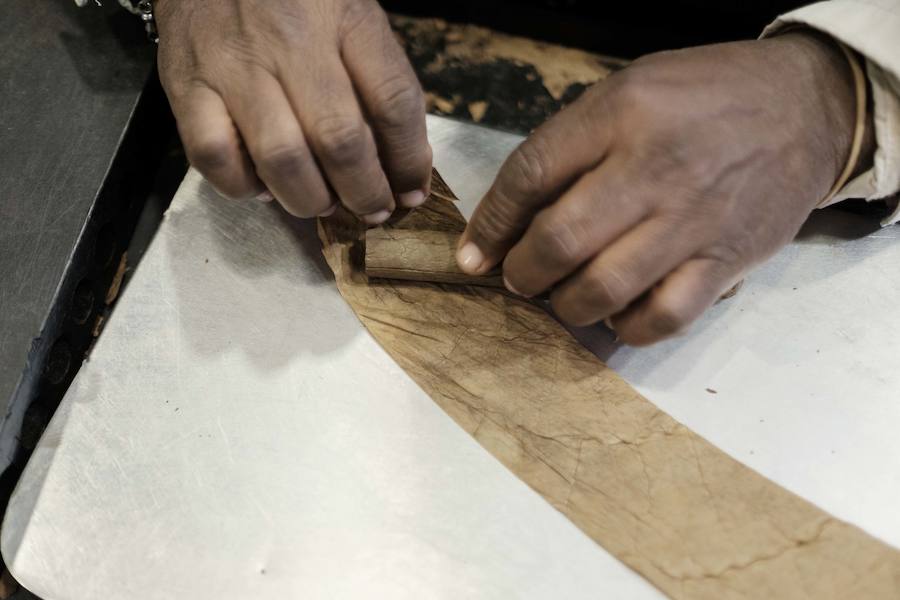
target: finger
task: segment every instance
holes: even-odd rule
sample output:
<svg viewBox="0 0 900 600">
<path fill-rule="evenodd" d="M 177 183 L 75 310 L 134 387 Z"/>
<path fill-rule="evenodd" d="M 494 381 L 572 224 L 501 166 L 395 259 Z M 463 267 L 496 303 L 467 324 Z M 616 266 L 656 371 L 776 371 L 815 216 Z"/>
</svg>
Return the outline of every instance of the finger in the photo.
<svg viewBox="0 0 900 600">
<path fill-rule="evenodd" d="M 649 203 L 643 200 L 634 181 L 625 176 L 617 161 L 609 160 L 584 176 L 555 203 L 539 212 L 522 238 L 511 250 L 504 262 L 503 271 L 508 288 L 527 297 L 535 296 L 569 275 L 640 221 L 648 213 Z"/>
<path fill-rule="evenodd" d="M 670 274 L 648 296 L 612 318 L 612 325 L 621 340 L 633 346 L 649 345 L 678 334 L 686 329 L 726 291 L 740 279 L 740 272 L 718 260 L 707 258 L 695 258 L 687 261 Z"/>
<path fill-rule="evenodd" d="M 310 144 L 330 184 L 344 205 L 369 224 L 378 224 L 387 220 L 396 207 L 390 186 L 380 164 L 373 134 L 365 121 L 350 80 L 338 55 L 321 54 L 304 60 L 315 62 L 314 75 L 300 78 L 296 74 L 310 67 L 295 63 L 280 77 L 281 81 Z"/>
<path fill-rule="evenodd" d="M 514 151 L 504 164 L 491 188 L 478 206 L 461 239 L 457 260 L 464 271 L 474 274 L 483 274 L 500 262 L 525 231 L 534 214 L 559 196 L 580 174 L 598 165 L 604 157 L 611 138 L 610 129 L 607 125 L 607 112 L 596 99 L 603 89 L 598 88 L 597 92 L 591 92 L 542 126 Z M 587 95 L 594 97 L 592 102 L 588 102 Z"/>
<path fill-rule="evenodd" d="M 305 140 L 302 129 L 278 81 L 270 75 L 260 70 L 256 70 L 241 79 L 239 88 L 234 89 L 225 95 L 230 110 L 244 138 L 260 178 L 289 213 L 297 217 L 308 218 L 323 214 L 335 203 Z"/>
<path fill-rule="evenodd" d="M 179 132 L 189 161 L 211 184 L 221 194 L 232 199 L 249 199 L 264 193 L 265 187 L 257 176 L 235 125 L 221 97 L 215 91 L 199 85 L 184 94 L 170 94 L 170 103 L 177 120 Z"/>
<path fill-rule="evenodd" d="M 633 301 L 646 292 L 677 266 L 694 254 L 702 241 L 697 232 L 668 219 L 657 218 L 643 222 L 616 241 L 592 260 L 580 271 L 557 287 L 551 295 L 551 303 L 558 316 L 567 323 L 578 326 L 593 324 L 623 310 Z"/>
<path fill-rule="evenodd" d="M 427 139 L 424 96 L 414 72 L 404 52 L 397 42 L 383 11 L 377 10 L 344 41 L 343 60 L 357 90 L 375 136 L 381 161 L 391 188 L 401 206 L 412 208 L 423 203 L 430 191 L 432 152 Z"/>
</svg>

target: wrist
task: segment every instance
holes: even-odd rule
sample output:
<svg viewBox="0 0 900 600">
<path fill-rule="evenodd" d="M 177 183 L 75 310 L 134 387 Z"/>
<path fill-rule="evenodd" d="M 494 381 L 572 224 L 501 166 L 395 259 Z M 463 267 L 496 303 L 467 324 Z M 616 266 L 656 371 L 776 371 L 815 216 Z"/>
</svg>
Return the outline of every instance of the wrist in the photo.
<svg viewBox="0 0 900 600">
<path fill-rule="evenodd" d="M 838 181 L 850 161 L 854 161 L 851 179 L 871 168 L 873 164 L 876 144 L 871 96 L 867 89 L 863 95 L 864 118 L 862 122 L 862 142 L 858 157 L 854 159 L 851 155 L 859 124 L 858 109 L 857 79 L 850 64 L 851 58 L 847 56 L 840 43 L 827 34 L 808 28 L 791 29 L 779 38 L 791 45 L 799 60 L 807 62 L 806 66 L 814 76 L 812 88 L 808 93 L 818 99 L 819 108 L 830 126 L 830 134 L 826 137 L 831 143 L 833 150 L 833 182 Z M 868 80 L 862 70 L 862 85 L 868 87 Z"/>
<path fill-rule="evenodd" d="M 158 27 L 160 23 L 165 21 L 166 17 L 168 17 L 171 10 L 170 4 L 172 3 L 167 0 L 152 0 L 152 4 L 154 17 Z"/>
</svg>

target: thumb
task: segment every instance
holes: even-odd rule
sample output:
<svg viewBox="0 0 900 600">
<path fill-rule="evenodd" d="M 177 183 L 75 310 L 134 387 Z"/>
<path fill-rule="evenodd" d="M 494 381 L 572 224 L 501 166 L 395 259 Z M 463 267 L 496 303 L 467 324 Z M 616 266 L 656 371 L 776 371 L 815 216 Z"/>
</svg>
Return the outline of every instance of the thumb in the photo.
<svg viewBox="0 0 900 600">
<path fill-rule="evenodd" d="M 460 241 L 457 253 L 457 261 L 464 272 L 475 275 L 484 274 L 500 263 L 524 233 L 539 210 L 555 201 L 581 174 L 600 163 L 608 143 L 607 128 L 603 126 L 603 114 L 598 115 L 596 98 L 589 100 L 590 91 L 578 101 L 539 128 L 511 154 L 502 167 L 494 183 L 475 211 Z M 588 131 L 585 127 L 585 123 L 593 123 Z"/>
</svg>

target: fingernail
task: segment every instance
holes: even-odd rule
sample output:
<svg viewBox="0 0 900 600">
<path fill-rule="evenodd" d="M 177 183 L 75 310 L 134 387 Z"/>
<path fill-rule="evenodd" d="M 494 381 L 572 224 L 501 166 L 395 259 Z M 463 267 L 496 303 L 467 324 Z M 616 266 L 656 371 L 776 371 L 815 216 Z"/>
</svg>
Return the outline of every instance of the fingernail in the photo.
<svg viewBox="0 0 900 600">
<path fill-rule="evenodd" d="M 416 190 L 416 191 L 404 193 L 397 196 L 398 202 L 402 207 L 409 208 L 415 208 L 423 204 L 427 197 L 424 191 Z"/>
<path fill-rule="evenodd" d="M 503 280 L 505 286 L 507 290 L 516 295 L 521 296 L 527 298 L 528 296 L 518 291 L 509 281 L 505 276 Z"/>
<path fill-rule="evenodd" d="M 467 242 L 457 251 L 457 260 L 458 264 L 463 271 L 472 274 L 479 274 L 483 267 L 485 260 L 484 253 L 472 242 Z"/>
<path fill-rule="evenodd" d="M 268 190 L 266 190 L 261 193 L 255 197 L 255 200 L 261 202 L 265 203 L 273 201 L 275 198 L 273 194 Z"/>
<path fill-rule="evenodd" d="M 392 213 L 388 210 L 383 210 L 378 212 L 367 215 L 365 215 L 361 218 L 366 224 L 371 225 L 379 225 L 387 221 L 390 217 Z"/>
<path fill-rule="evenodd" d="M 615 329 L 611 320 L 611 318 L 606 318 L 603 322 L 606 326 L 608 328 L 615 333 Z"/>
<path fill-rule="evenodd" d="M 319 215 L 320 218 L 325 218 L 329 217 L 335 213 L 338 207 L 338 204 L 333 204 L 333 205 L 321 213 Z"/>
</svg>

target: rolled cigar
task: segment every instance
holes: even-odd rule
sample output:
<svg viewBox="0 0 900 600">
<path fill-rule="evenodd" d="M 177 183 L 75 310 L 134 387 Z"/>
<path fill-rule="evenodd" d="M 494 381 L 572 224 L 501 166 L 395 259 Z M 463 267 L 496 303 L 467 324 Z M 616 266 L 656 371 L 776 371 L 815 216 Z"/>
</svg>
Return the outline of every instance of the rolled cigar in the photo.
<svg viewBox="0 0 900 600">
<path fill-rule="evenodd" d="M 455 256 L 460 237 L 459 233 L 438 231 L 374 228 L 366 232 L 365 273 L 370 277 L 426 282 L 497 287 L 504 287 L 503 280 L 498 269 L 482 276 L 475 276 L 464 273 L 458 266 Z"/>
</svg>

